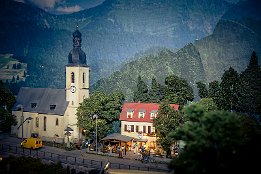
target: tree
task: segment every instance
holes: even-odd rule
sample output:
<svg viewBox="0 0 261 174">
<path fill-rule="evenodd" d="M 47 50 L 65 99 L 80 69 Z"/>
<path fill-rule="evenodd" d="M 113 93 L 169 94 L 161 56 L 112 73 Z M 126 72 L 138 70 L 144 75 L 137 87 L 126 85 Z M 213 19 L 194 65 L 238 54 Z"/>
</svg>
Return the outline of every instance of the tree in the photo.
<svg viewBox="0 0 261 174">
<path fill-rule="evenodd" d="M 17 68 L 16 64 L 13 64 L 12 69 L 17 69 Z"/>
<path fill-rule="evenodd" d="M 212 81 L 214 82 L 210 82 L 209 85 L 209 90 L 208 95 L 209 93 L 209 98 L 212 98 L 215 103 L 219 108 L 220 104 L 220 85 L 218 81 Z"/>
<path fill-rule="evenodd" d="M 29 173 L 34 174 L 32 173 L 38 174 L 49 173 L 62 174 L 66 174 L 68 173 L 61 163 L 56 163 L 46 164 L 46 162 L 42 162 L 40 158 L 28 157 L 24 157 L 26 156 L 18 157 L 10 156 L 3 158 L 0 162 L 0 170 L 4 172 L 2 173 Z M 8 168 L 7 170 L 7 166 L 9 166 Z"/>
<path fill-rule="evenodd" d="M 98 114 L 97 124 L 99 128 L 98 131 L 98 139 L 107 135 L 107 134 L 112 132 L 116 124 L 114 123 L 118 121 L 118 115 L 119 117 L 121 111 L 124 99 L 123 95 L 119 93 L 105 94 L 101 92 L 96 91 L 89 97 L 91 98 L 84 99 L 84 100 L 77 109 L 77 113 L 76 113 L 78 121 L 78 126 L 86 130 L 85 134 L 91 138 L 95 138 L 93 136 L 96 126 L 96 119 L 92 117 L 96 114 L 97 116 Z"/>
<path fill-rule="evenodd" d="M 11 91 L 1 82 L 0 85 L 0 107 L 4 108 L 8 111 L 11 112 L 11 109 L 13 105 L 15 102 L 15 98 Z"/>
<path fill-rule="evenodd" d="M 151 85 L 151 89 L 149 91 L 149 95 L 150 99 L 149 102 L 154 103 L 158 103 L 162 100 L 163 96 L 163 90 L 160 84 L 157 82 L 155 77 L 153 77 L 152 80 Z"/>
<path fill-rule="evenodd" d="M 188 120 L 181 127 L 177 128 L 175 132 L 172 132 L 170 136 L 177 139 L 184 140 L 186 144 L 182 153 L 180 153 L 179 157 L 175 159 L 170 163 L 169 167 L 175 170 L 175 174 L 199 174 L 204 173 L 208 174 L 231 173 L 237 173 L 241 174 L 250 173 L 255 173 L 254 171 L 258 170 L 259 166 L 258 158 L 260 157 L 261 153 L 260 144 L 261 146 L 261 127 L 256 121 L 245 115 L 239 115 L 226 111 L 215 111 L 205 112 L 203 108 L 198 105 L 192 105 L 186 108 L 184 117 Z"/>
<path fill-rule="evenodd" d="M 208 91 L 206 85 L 202 82 L 201 81 L 196 83 L 197 84 L 198 92 L 200 98 L 207 98 L 208 96 Z"/>
<path fill-rule="evenodd" d="M 15 77 L 13 75 L 11 82 L 11 83 L 15 83 Z"/>
<path fill-rule="evenodd" d="M 230 66 L 229 70 L 225 71 L 222 77 L 222 80 L 220 86 L 220 101 L 219 105 L 220 109 L 227 110 L 232 110 L 230 111 L 237 109 L 236 107 L 238 106 L 238 98 L 239 80 L 239 76 L 237 72 L 231 67 Z"/>
<path fill-rule="evenodd" d="M 137 86 L 137 90 L 135 91 L 134 92 L 134 101 L 136 102 L 140 101 L 143 102 L 147 102 L 149 101 L 148 88 L 147 84 L 141 79 L 141 76 L 138 76 Z"/>
<path fill-rule="evenodd" d="M 12 125 L 16 125 L 17 124 L 15 116 L 13 115 L 9 112 L 3 108 L 0 107 L 0 130 L 4 132 L 9 132 L 11 131 L 11 127 Z"/>
<path fill-rule="evenodd" d="M 164 100 L 166 100 L 170 103 L 177 103 L 181 105 L 185 105 L 186 102 L 187 104 L 187 101 L 192 101 L 193 99 L 193 90 L 189 85 L 186 80 L 178 77 L 174 75 L 170 75 L 172 76 L 166 77 L 165 81 L 164 94 Z"/>
<path fill-rule="evenodd" d="M 170 154 L 170 145 L 174 143 L 175 139 L 172 138 L 168 136 L 169 133 L 174 130 L 183 123 L 183 115 L 170 106 L 169 103 L 165 102 L 161 104 L 159 110 L 158 115 L 154 120 L 153 124 L 156 130 L 157 135 L 158 139 L 157 141 L 160 143 L 163 148 L 167 153 L 167 156 L 171 155 Z"/>
<path fill-rule="evenodd" d="M 218 109 L 217 106 L 212 98 L 202 98 L 202 99 L 195 103 L 197 105 L 203 108 L 205 112 L 212 111 L 214 111 Z"/>
<path fill-rule="evenodd" d="M 242 112 L 246 112 L 250 114 L 261 114 L 261 73 L 260 66 L 258 63 L 258 58 L 255 52 L 253 52 L 248 66 L 247 67 L 240 75 L 240 79 L 239 98 L 239 103 L 240 111 Z"/>
<path fill-rule="evenodd" d="M 21 63 L 18 63 L 16 69 L 21 69 L 22 68 Z"/>
<path fill-rule="evenodd" d="M 11 113 L 11 109 L 13 105 L 15 102 L 15 98 L 13 94 L 6 88 L 2 82 L 0 84 L 0 130 L 4 132 L 8 132 L 11 130 L 11 126 L 16 124 L 16 122 L 15 118 Z"/>
</svg>

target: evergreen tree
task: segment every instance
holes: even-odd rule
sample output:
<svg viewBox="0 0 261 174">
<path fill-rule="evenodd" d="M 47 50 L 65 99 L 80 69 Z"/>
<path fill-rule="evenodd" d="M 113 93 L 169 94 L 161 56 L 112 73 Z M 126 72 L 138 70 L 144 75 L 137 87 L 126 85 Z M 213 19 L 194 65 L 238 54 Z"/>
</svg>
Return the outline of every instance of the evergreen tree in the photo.
<svg viewBox="0 0 261 174">
<path fill-rule="evenodd" d="M 197 84 L 198 92 L 200 98 L 207 98 L 208 96 L 208 91 L 206 85 L 202 82 L 201 81 L 196 83 Z"/>
<path fill-rule="evenodd" d="M 174 75 L 171 75 L 165 79 L 164 96 L 164 100 L 166 100 L 170 103 L 177 103 L 181 105 L 185 105 L 188 101 L 192 101 L 193 99 L 193 90 L 189 85 L 186 80 L 178 77 Z"/>
<path fill-rule="evenodd" d="M 19 69 L 21 69 L 22 65 L 21 67 L 21 63 L 18 63 L 16 68 Z"/>
<path fill-rule="evenodd" d="M 16 64 L 13 64 L 12 69 L 16 69 Z"/>
<path fill-rule="evenodd" d="M 149 91 L 150 102 L 154 103 L 158 103 L 162 100 L 163 94 L 163 90 L 160 84 L 157 82 L 155 77 L 152 78 L 151 89 Z"/>
<path fill-rule="evenodd" d="M 13 75 L 11 82 L 11 83 L 15 83 L 15 77 Z"/>
<path fill-rule="evenodd" d="M 210 82 L 209 85 L 209 91 L 208 93 L 210 98 L 212 98 L 215 103 L 218 107 L 219 109 L 220 107 L 220 85 L 218 81 L 212 81 L 214 82 Z"/>
<path fill-rule="evenodd" d="M 0 130 L 4 132 L 9 132 L 11 129 L 11 125 L 15 125 L 16 123 L 15 117 L 11 114 L 11 109 L 13 105 L 15 102 L 15 98 L 14 96 L 8 88 L 1 82 L 0 85 Z"/>
<path fill-rule="evenodd" d="M 220 109 L 228 110 L 232 110 L 230 111 L 237 109 L 238 103 L 238 98 L 239 80 L 239 76 L 237 72 L 231 67 L 230 66 L 229 70 L 225 71 L 222 77 L 222 80 L 220 86 L 221 91 L 220 96 L 220 101 L 219 106 L 220 104 Z"/>
<path fill-rule="evenodd" d="M 148 102 L 149 100 L 148 87 L 146 83 L 141 79 L 141 76 L 138 76 L 137 86 L 137 90 L 134 93 L 134 101 L 137 102 L 139 101 L 144 102 Z"/>
<path fill-rule="evenodd" d="M 4 108 L 9 112 L 11 112 L 11 109 L 13 105 L 15 102 L 15 97 L 11 91 L 1 82 L 0 85 L 0 107 Z"/>
<path fill-rule="evenodd" d="M 258 63 L 258 58 L 255 52 L 253 52 L 248 66 L 247 67 L 240 75 L 240 80 L 239 99 L 239 103 L 240 111 L 244 112 L 248 112 L 250 114 L 261 114 L 261 73 L 260 66 Z"/>
</svg>

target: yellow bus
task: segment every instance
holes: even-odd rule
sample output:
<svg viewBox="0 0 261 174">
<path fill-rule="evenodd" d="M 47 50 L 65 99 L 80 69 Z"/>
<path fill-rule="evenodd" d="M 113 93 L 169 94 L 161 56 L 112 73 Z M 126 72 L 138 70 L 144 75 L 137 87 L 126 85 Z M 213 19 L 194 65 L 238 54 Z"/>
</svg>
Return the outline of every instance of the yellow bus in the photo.
<svg viewBox="0 0 261 174">
<path fill-rule="evenodd" d="M 21 147 L 25 148 L 36 149 L 40 148 L 44 145 L 42 145 L 42 140 L 39 138 L 35 138 L 32 137 L 28 138 L 21 142 Z"/>
</svg>

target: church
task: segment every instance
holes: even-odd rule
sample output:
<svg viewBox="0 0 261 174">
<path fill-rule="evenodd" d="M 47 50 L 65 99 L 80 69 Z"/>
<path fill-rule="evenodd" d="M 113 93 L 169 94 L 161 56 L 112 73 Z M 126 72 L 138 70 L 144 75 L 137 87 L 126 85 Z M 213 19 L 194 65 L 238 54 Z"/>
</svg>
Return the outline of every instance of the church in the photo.
<svg viewBox="0 0 261 174">
<path fill-rule="evenodd" d="M 86 55 L 81 48 L 81 34 L 77 28 L 73 35 L 73 47 L 68 56 L 68 63 L 66 66 L 66 85 L 65 89 L 37 88 L 22 87 L 19 91 L 14 105 L 12 109 L 12 114 L 15 115 L 17 121 L 17 125 L 12 127 L 11 133 L 21 138 L 29 138 L 33 133 L 38 135 L 44 141 L 54 141 L 58 143 L 68 142 L 68 140 L 72 141 L 76 141 L 82 137 L 81 132 L 77 124 L 77 119 L 76 112 L 79 105 L 85 98 L 89 98 L 89 77 L 90 69 L 86 62 Z"/>
</svg>

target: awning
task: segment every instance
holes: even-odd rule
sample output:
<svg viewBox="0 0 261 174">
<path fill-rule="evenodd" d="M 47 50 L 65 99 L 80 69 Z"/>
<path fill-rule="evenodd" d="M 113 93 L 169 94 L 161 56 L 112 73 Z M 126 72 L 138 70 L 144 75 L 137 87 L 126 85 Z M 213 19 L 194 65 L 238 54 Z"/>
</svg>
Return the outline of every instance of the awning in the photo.
<svg viewBox="0 0 261 174">
<path fill-rule="evenodd" d="M 114 133 L 112 134 L 107 136 L 101 139 L 103 141 L 116 141 L 127 142 L 132 141 L 133 138 L 128 136 L 122 135 L 119 133 Z"/>
<path fill-rule="evenodd" d="M 147 142 L 149 140 L 145 139 L 140 139 L 136 138 L 132 141 L 137 142 Z"/>
</svg>

